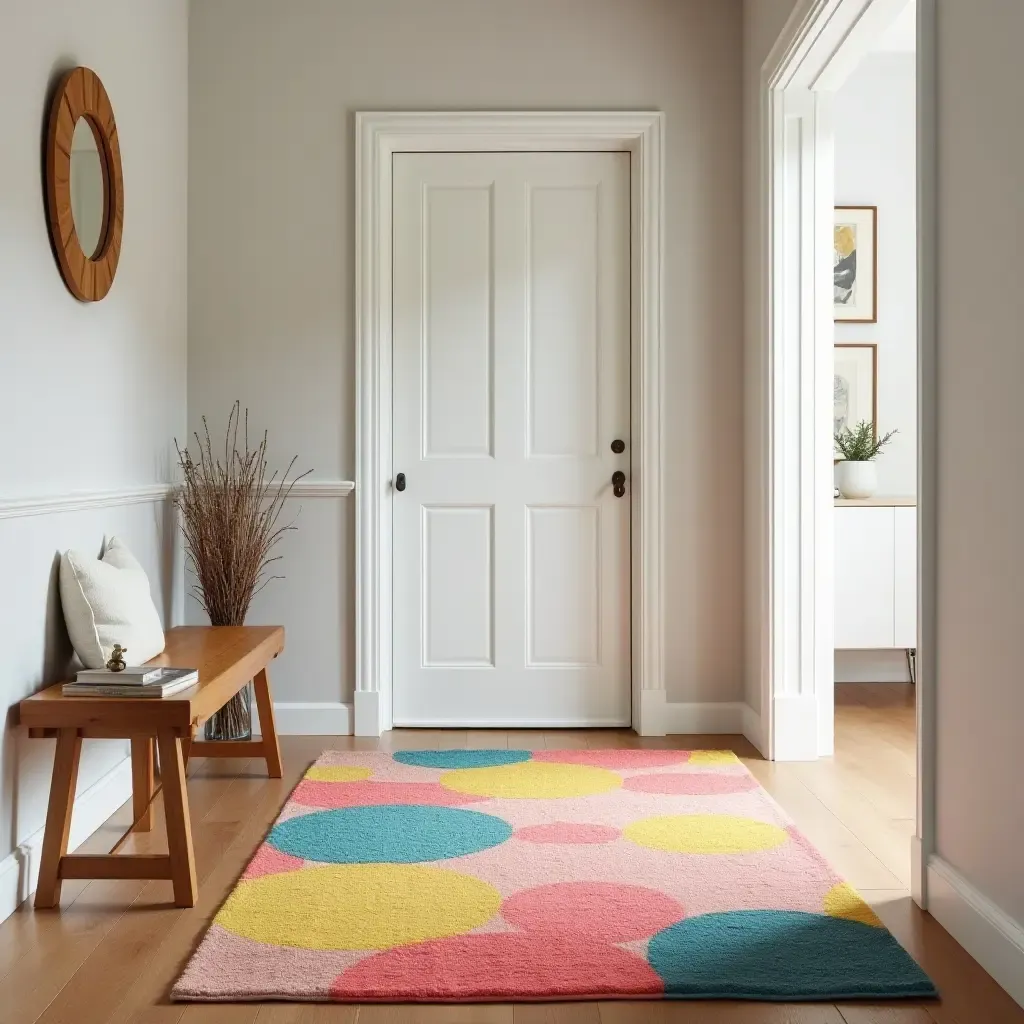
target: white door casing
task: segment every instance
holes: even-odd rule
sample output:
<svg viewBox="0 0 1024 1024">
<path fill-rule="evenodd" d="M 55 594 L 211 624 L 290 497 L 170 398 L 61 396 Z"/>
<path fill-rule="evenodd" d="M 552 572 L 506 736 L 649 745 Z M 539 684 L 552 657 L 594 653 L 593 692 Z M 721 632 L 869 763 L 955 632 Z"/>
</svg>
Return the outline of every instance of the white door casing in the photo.
<svg viewBox="0 0 1024 1024">
<path fill-rule="evenodd" d="M 665 734 L 665 696 L 662 657 L 662 406 L 661 397 L 663 158 L 663 114 L 648 112 L 376 112 L 356 114 L 356 371 L 357 425 L 356 448 L 356 681 L 354 722 L 357 735 L 375 735 L 392 726 L 392 437 L 392 165 L 396 152 L 604 151 L 628 153 L 630 164 L 630 436 L 632 724 L 641 734 Z"/>
<path fill-rule="evenodd" d="M 831 96 L 905 5 L 905 0 L 798 0 L 761 73 L 760 245 L 763 261 L 760 338 L 767 357 L 763 385 L 761 476 L 755 483 L 767 511 L 765 542 L 752 552 L 764 568 L 766 613 L 761 641 L 761 707 L 768 757 L 789 760 L 813 759 L 832 750 L 832 457 L 827 432 L 818 433 L 831 404 L 831 356 L 833 341 L 830 256 L 834 195 Z M 936 416 L 936 94 L 936 0 L 917 0 L 918 403 L 917 664 L 918 771 L 917 832 L 912 842 L 912 896 L 921 907 L 927 906 L 924 868 L 935 849 L 936 710 L 932 664 L 935 642 L 937 443 Z"/>
<path fill-rule="evenodd" d="M 393 472 L 405 476 L 405 489 L 393 494 L 394 725 L 399 726 L 620 726 L 630 724 L 629 499 L 613 496 L 612 473 L 629 471 L 629 162 L 628 153 L 396 153 L 393 166 Z M 622 454 L 610 450 L 616 437 L 627 444 Z"/>
</svg>

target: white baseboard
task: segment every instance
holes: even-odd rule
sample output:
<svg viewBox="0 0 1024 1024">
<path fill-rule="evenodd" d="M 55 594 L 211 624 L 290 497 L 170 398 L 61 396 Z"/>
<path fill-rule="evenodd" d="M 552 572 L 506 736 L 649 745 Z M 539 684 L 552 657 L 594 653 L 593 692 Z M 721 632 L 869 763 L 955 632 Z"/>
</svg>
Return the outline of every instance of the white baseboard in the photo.
<svg viewBox="0 0 1024 1024">
<path fill-rule="evenodd" d="M 1024 927 L 1005 913 L 975 888 L 944 860 L 934 855 L 928 859 L 927 878 L 928 911 L 1007 992 L 1019 1004 L 1024 1006 Z"/>
<path fill-rule="evenodd" d="M 741 702 L 668 702 L 664 708 L 664 733 L 671 734 L 739 734 L 743 729 L 743 708 L 747 706 Z"/>
<path fill-rule="evenodd" d="M 123 804 L 131 798 L 131 758 L 126 758 L 76 797 L 68 850 L 74 850 L 95 831 Z M 40 828 L 19 845 L 17 849 L 0 862 L 0 920 L 6 919 L 18 906 L 34 892 L 37 882 L 44 830 Z"/>
<path fill-rule="evenodd" d="M 836 683 L 855 683 L 868 682 L 891 683 L 911 683 L 905 650 L 892 648 L 872 650 L 836 650 L 834 658 L 834 678 Z"/>
<path fill-rule="evenodd" d="M 762 716 L 748 704 L 743 704 L 741 709 L 742 721 L 742 734 L 763 756 L 767 758 L 767 745 L 763 730 Z"/>
<path fill-rule="evenodd" d="M 274 712 L 279 735 L 351 735 L 353 730 L 352 704 L 337 702 L 274 702 Z"/>
</svg>

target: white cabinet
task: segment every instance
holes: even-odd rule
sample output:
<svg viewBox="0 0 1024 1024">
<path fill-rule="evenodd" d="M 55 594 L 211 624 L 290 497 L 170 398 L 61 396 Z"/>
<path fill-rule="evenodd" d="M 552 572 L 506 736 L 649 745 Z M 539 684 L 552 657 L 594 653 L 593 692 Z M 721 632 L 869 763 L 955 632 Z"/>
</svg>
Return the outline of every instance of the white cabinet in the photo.
<svg viewBox="0 0 1024 1024">
<path fill-rule="evenodd" d="M 894 615 L 894 646 L 900 648 L 915 648 L 917 644 L 917 525 L 916 507 L 894 507 L 895 516 Z"/>
<path fill-rule="evenodd" d="M 835 648 L 843 649 L 916 648 L 916 508 L 908 505 L 889 505 L 876 503 L 839 503 L 835 509 Z"/>
</svg>

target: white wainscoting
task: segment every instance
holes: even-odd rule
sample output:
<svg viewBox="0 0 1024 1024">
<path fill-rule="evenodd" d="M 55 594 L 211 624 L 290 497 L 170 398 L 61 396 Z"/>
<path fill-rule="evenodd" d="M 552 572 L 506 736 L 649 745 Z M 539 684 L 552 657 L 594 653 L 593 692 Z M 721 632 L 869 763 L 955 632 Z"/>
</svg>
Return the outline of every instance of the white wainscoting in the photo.
<svg viewBox="0 0 1024 1024">
<path fill-rule="evenodd" d="M 73 851 L 104 823 L 121 805 L 131 798 L 131 762 L 127 757 L 76 797 L 68 850 Z M 18 905 L 33 893 L 37 882 L 44 830 L 40 828 L 18 844 L 17 848 L 0 862 L 0 922 L 17 909 Z"/>
<path fill-rule="evenodd" d="M 23 698 L 68 674 L 74 664 L 61 610 L 58 583 L 59 552 L 72 547 L 99 553 L 105 535 L 115 534 L 125 540 L 150 576 L 154 600 L 165 624 L 181 620 L 182 591 L 180 538 L 169 500 L 174 485 L 165 481 L 110 489 L 0 498 L 0 558 L 7 570 L 3 585 L 4 613 L 0 618 L 0 647 L 6 652 L 0 667 L 0 702 L 11 709 Z M 4 810 L 0 826 L 0 919 L 6 916 L 34 889 L 51 773 L 53 741 L 29 740 L 24 729 L 12 727 L 0 734 L 0 801 Z M 130 771 L 126 741 L 90 740 L 83 745 L 70 845 L 77 846 L 130 796 Z"/>
</svg>

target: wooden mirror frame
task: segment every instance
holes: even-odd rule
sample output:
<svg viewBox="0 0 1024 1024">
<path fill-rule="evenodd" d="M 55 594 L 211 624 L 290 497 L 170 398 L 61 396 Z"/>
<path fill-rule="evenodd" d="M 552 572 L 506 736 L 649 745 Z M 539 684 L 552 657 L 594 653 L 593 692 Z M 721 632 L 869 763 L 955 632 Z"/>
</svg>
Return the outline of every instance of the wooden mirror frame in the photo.
<svg viewBox="0 0 1024 1024">
<path fill-rule="evenodd" d="M 99 77 L 88 67 L 76 67 L 64 75 L 58 85 L 51 108 L 47 132 L 45 163 L 47 205 L 50 234 L 64 281 L 74 296 L 83 301 L 99 301 L 108 294 L 116 273 L 121 245 L 124 205 L 122 168 L 116 124 L 110 100 Z M 104 196 L 104 211 L 99 243 L 92 259 L 83 251 L 75 228 L 71 200 L 71 152 L 75 126 L 80 117 L 87 118 L 93 130 L 101 160 Z"/>
</svg>

